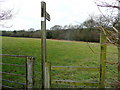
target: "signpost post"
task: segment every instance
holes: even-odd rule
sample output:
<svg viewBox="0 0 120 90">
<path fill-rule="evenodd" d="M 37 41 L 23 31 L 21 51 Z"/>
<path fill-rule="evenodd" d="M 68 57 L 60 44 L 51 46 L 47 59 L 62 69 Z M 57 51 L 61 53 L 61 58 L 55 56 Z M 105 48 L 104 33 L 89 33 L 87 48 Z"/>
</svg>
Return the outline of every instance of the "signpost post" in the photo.
<svg viewBox="0 0 120 90">
<path fill-rule="evenodd" d="M 46 84 L 46 62 L 47 64 L 46 55 L 46 18 L 49 22 L 50 20 L 50 16 L 46 11 L 46 4 L 43 0 L 41 3 L 41 28 L 42 32 L 41 43 L 41 58 L 42 72 L 42 89 L 47 88 L 51 87 L 49 86 L 51 85 Z M 49 81 L 48 79 L 47 81 Z"/>
</svg>

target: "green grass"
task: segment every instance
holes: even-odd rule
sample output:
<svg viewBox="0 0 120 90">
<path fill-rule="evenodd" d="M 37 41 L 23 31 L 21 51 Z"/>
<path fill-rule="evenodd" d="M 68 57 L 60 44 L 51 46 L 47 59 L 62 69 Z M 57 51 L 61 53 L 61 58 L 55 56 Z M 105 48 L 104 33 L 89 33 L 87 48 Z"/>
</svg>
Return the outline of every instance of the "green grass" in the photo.
<svg viewBox="0 0 120 90">
<path fill-rule="evenodd" d="M 82 42 L 66 41 L 51 40 L 47 40 L 47 60 L 52 63 L 50 64 L 53 66 L 74 66 L 93 67 L 99 67 L 100 57 L 99 55 L 100 51 L 100 47 L 99 43 L 89 43 L 94 52 L 94 54 L 91 50 L 86 42 Z M 41 86 L 41 82 L 40 84 L 41 78 L 41 41 L 40 39 L 26 38 L 5 37 L 2 37 L 2 53 L 5 54 L 18 55 L 22 55 L 35 56 L 36 60 L 35 61 L 35 87 L 37 87 Z M 93 81 L 98 81 L 99 79 L 99 72 L 95 72 L 77 71 L 71 71 L 67 70 L 69 71 L 52 71 L 51 73 L 52 79 L 59 79 L 66 80 L 64 79 L 71 80 L 80 80 L 84 81 L 88 80 Z M 116 47 L 112 45 L 108 45 L 107 53 L 108 51 L 107 57 L 107 61 L 116 62 L 117 62 L 117 54 L 112 54 L 117 52 L 117 48 Z M 106 75 L 107 81 L 111 81 L 108 79 L 113 78 L 111 79 L 116 79 L 117 74 L 117 70 L 115 65 L 107 65 L 107 71 Z M 25 68 L 18 68 L 10 66 L 9 67 L 3 66 L 3 71 L 13 72 L 16 73 L 25 74 Z M 24 59 L 16 58 L 4 58 L 3 57 L 2 62 L 7 63 L 11 63 L 24 64 L 25 62 L 25 60 Z M 12 79 L 20 82 L 24 82 L 25 80 L 25 78 L 21 77 L 15 77 L 3 74 L 3 78 Z M 56 85 L 52 85 L 52 87 L 56 87 Z M 10 83 L 3 82 L 3 83 L 8 84 Z"/>
</svg>

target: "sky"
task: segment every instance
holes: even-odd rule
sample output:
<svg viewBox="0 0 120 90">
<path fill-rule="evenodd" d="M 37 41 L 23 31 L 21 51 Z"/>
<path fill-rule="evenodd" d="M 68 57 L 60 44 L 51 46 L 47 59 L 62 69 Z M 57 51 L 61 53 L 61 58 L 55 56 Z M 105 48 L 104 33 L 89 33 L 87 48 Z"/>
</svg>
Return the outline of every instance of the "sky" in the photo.
<svg viewBox="0 0 120 90">
<path fill-rule="evenodd" d="M 96 15 L 100 14 L 100 12 L 97 7 L 95 3 L 95 0 L 44 0 L 46 3 L 47 12 L 49 13 L 51 17 L 51 21 L 49 23 L 47 20 L 47 29 L 50 29 L 52 26 L 57 25 L 62 25 L 62 26 L 71 24 L 72 25 L 80 24 L 81 23 L 86 20 L 89 16 L 93 14 Z M 37 30 L 41 28 L 41 0 L 6 0 L 0 4 L 0 8 L 7 9 L 13 9 L 13 18 L 10 20 L 8 20 L 1 23 L 5 23 L 5 26 L 7 27 L 0 27 L 0 30 L 28 30 L 29 28 L 33 28 Z"/>
</svg>

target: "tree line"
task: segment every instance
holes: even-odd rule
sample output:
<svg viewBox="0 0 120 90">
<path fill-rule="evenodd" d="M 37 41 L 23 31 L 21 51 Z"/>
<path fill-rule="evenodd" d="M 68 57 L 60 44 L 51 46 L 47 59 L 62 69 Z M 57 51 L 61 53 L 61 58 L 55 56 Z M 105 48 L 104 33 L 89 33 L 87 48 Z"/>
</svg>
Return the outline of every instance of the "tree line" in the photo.
<svg viewBox="0 0 120 90">
<path fill-rule="evenodd" d="M 90 30 L 87 28 L 85 29 L 68 29 L 62 30 L 64 29 L 60 30 L 48 30 L 46 31 L 47 39 L 57 39 L 68 40 L 83 41 L 98 42 L 99 40 L 99 35 L 100 37 L 99 32 L 99 31 L 95 29 Z M 18 37 L 22 37 L 33 38 L 41 38 L 41 30 L 31 31 L 26 31 L 23 30 L 19 31 L 2 31 L 2 36 Z"/>
<path fill-rule="evenodd" d="M 98 15 L 100 16 L 91 16 L 87 19 L 81 24 L 77 25 L 67 25 L 63 26 L 59 25 L 54 25 L 54 26 L 49 29 L 51 30 L 46 30 L 46 34 L 48 39 L 56 39 L 69 40 L 82 41 L 95 42 L 99 42 L 100 38 L 100 30 L 96 27 L 99 25 L 97 25 L 98 23 L 107 28 L 107 29 L 111 29 L 112 30 L 109 23 L 109 19 L 111 19 L 109 16 L 107 21 L 102 15 Z M 17 37 L 21 37 L 36 38 L 41 38 L 41 30 L 36 30 L 33 28 L 28 29 L 26 32 L 26 30 L 22 30 L 16 31 L 18 30 L 10 31 L 5 31 L 3 30 L 1 35 L 4 36 Z M 114 24 L 117 21 L 114 17 Z"/>
</svg>

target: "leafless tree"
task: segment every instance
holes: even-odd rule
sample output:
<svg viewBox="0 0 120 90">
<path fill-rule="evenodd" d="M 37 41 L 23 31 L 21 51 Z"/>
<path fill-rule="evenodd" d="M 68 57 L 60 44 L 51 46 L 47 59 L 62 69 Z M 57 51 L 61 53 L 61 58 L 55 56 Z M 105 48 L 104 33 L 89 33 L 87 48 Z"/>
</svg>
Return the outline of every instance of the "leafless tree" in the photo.
<svg viewBox="0 0 120 90">
<path fill-rule="evenodd" d="M 107 40 L 111 43 L 117 46 L 118 50 L 118 80 L 119 82 L 118 87 L 120 87 L 120 0 L 113 0 L 113 2 L 111 4 L 106 2 L 102 2 L 96 3 L 98 7 L 98 8 L 104 17 L 107 19 L 107 17 L 105 17 L 105 16 L 100 9 L 100 7 L 105 7 L 109 10 L 113 9 L 112 10 L 111 14 L 112 12 L 111 16 L 112 18 L 113 13 L 117 11 L 115 11 L 116 8 L 118 12 L 117 13 L 117 18 L 111 19 L 114 20 L 114 21 L 109 20 L 109 24 L 110 22 L 113 29 L 113 31 L 112 32 L 107 29 L 101 25 L 98 26 L 99 29 L 103 31 L 106 36 Z"/>
<path fill-rule="evenodd" d="M 6 9 L 8 10 L 2 9 L 0 6 L 0 22 L 4 22 L 3 21 L 11 19 L 13 16 L 13 9 Z M 0 4 L 6 3 L 4 1 L 6 0 L 0 0 Z M 3 24 L 4 23 L 0 24 L 0 26 L 6 26 Z"/>
<path fill-rule="evenodd" d="M 120 34 L 119 36 L 120 30 L 120 25 L 119 27 L 120 23 L 119 25 L 120 21 L 119 16 L 117 13 L 115 17 L 113 13 L 117 10 L 113 10 L 114 9 L 118 9 L 119 12 L 120 8 L 117 3 L 117 0 L 113 0 L 115 1 L 110 4 L 106 2 L 100 2 L 98 3 L 97 1 L 96 6 L 97 4 L 98 8 L 102 15 L 102 18 L 103 16 L 105 21 L 106 19 L 107 23 L 107 24 L 111 25 L 111 26 L 113 29 L 113 31 L 108 30 L 100 23 L 98 24 L 98 28 L 103 31 L 104 31 L 104 33 L 106 36 L 109 42 L 118 46 L 119 48 L 120 44 L 120 36 L 119 38 Z M 108 16 L 104 15 L 100 9 L 100 7 L 105 7 L 109 10 L 110 10 L 111 15 L 110 13 Z M 111 10 L 112 9 L 112 12 Z"/>
</svg>

